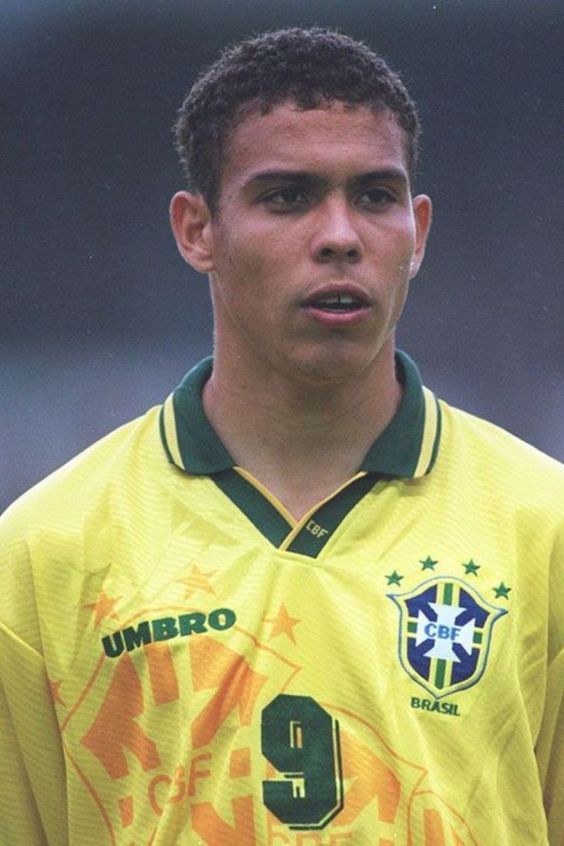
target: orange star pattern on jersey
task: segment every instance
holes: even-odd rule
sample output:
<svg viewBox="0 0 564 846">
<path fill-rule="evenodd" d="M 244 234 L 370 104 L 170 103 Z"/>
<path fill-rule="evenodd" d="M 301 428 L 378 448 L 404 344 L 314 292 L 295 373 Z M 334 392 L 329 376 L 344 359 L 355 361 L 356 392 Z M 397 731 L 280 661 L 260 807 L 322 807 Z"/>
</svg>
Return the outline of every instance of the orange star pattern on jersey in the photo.
<svg viewBox="0 0 564 846">
<path fill-rule="evenodd" d="M 272 629 L 268 639 L 271 640 L 284 633 L 294 644 L 296 642 L 293 630 L 294 626 L 301 622 L 299 619 L 291 617 L 288 612 L 285 605 L 282 603 L 276 616 L 272 618 L 264 618 L 264 622 L 268 623 L 272 625 Z"/>
<path fill-rule="evenodd" d="M 208 577 L 212 577 L 218 571 L 209 571 L 205 573 L 194 564 L 190 569 L 190 575 L 177 581 L 186 585 L 185 599 L 189 598 L 199 591 L 214 594 L 215 592 L 209 581 Z"/>
<path fill-rule="evenodd" d="M 109 617 L 118 619 L 118 615 L 114 610 L 114 606 L 122 597 L 109 597 L 103 590 L 99 595 L 97 601 L 83 606 L 86 609 L 92 609 L 95 613 L 95 628 L 97 628 L 106 617 Z"/>
</svg>

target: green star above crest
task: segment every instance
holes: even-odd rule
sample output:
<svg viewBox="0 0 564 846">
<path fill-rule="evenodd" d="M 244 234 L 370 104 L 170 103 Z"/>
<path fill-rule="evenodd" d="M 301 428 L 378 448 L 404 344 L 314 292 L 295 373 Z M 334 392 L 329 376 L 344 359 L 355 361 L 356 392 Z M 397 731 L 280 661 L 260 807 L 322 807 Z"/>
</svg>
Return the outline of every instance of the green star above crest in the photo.
<svg viewBox="0 0 564 846">
<path fill-rule="evenodd" d="M 438 562 L 437 560 L 433 560 L 430 556 L 427 556 L 426 559 L 422 560 L 419 562 L 422 566 L 421 570 L 434 570 L 436 565 Z"/>
<path fill-rule="evenodd" d="M 404 577 L 398 574 L 396 570 L 394 570 L 393 573 L 385 576 L 388 581 L 388 585 L 396 585 L 400 586 L 401 581 Z"/>
<path fill-rule="evenodd" d="M 465 569 L 465 574 L 467 575 L 471 574 L 477 576 L 478 576 L 478 570 L 480 569 L 480 565 L 475 564 L 472 558 L 470 561 L 462 565 Z"/>
<path fill-rule="evenodd" d="M 508 595 L 511 589 L 510 587 L 505 586 L 502 581 L 499 586 L 493 588 L 496 598 L 503 598 L 508 599 Z"/>
</svg>

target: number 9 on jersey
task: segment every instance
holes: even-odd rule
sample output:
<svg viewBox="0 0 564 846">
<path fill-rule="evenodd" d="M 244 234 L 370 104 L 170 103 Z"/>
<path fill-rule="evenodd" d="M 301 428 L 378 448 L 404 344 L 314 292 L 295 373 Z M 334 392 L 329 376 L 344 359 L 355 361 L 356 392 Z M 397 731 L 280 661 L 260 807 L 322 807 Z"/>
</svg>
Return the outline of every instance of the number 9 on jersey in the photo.
<svg viewBox="0 0 564 846">
<path fill-rule="evenodd" d="M 293 829 L 321 829 L 343 809 L 343 784 L 338 722 L 311 697 L 280 694 L 263 710 L 261 735 L 262 753 L 283 778 L 263 781 L 263 800 L 266 807 L 281 821 Z"/>
</svg>

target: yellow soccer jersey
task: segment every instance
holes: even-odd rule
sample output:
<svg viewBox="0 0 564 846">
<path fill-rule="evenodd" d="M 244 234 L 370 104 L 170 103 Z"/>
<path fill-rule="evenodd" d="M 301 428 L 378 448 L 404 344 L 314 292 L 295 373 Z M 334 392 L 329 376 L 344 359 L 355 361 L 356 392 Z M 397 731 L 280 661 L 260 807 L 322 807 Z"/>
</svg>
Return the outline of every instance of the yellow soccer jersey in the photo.
<svg viewBox="0 0 564 846">
<path fill-rule="evenodd" d="M 236 468 L 204 416 L 199 395 L 212 363 L 200 363 L 162 406 L 109 435 L 27 494 L 5 514 L 0 527 L 0 846 L 429 846 L 562 846 L 564 839 L 564 473 L 560 465 L 493 426 L 440 402 L 422 385 L 415 365 L 401 353 L 397 364 L 406 388 L 398 413 L 370 450 L 355 478 L 297 522 L 246 472 Z"/>
</svg>

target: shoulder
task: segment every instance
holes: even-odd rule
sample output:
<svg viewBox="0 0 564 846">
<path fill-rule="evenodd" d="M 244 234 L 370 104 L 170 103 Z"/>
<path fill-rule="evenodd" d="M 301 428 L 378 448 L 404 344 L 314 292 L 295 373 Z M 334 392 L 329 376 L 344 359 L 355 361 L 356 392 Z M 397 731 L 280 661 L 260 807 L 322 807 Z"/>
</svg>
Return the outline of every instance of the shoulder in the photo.
<svg viewBox="0 0 564 846">
<path fill-rule="evenodd" d="M 135 565 L 135 550 L 144 543 L 143 532 L 153 531 L 155 505 L 161 499 L 154 491 L 163 483 L 163 476 L 169 469 L 159 438 L 159 408 L 153 408 L 140 418 L 128 423 L 104 437 L 32 488 L 7 509 L 0 520 L 0 621 L 19 638 L 40 652 L 42 648 L 41 628 L 54 606 L 59 614 L 65 602 L 73 607 L 80 602 L 84 579 L 95 585 L 115 562 Z"/>
<path fill-rule="evenodd" d="M 6 534 L 26 535 L 40 527 L 52 528 L 62 522 L 70 527 L 95 509 L 100 500 L 111 491 L 128 489 L 132 492 L 139 483 L 140 477 L 147 478 L 148 472 L 147 465 L 154 463 L 163 455 L 159 437 L 158 406 L 139 418 L 127 423 L 100 439 L 33 487 L 13 503 L 0 518 L 0 537 L 6 538 Z"/>
<path fill-rule="evenodd" d="M 440 401 L 442 424 L 440 463 L 457 469 L 461 479 L 469 477 L 489 487 L 492 496 L 501 489 L 511 494 L 515 501 L 530 501 L 553 508 L 558 504 L 558 510 L 562 515 L 564 502 L 564 465 L 511 433 L 492 423 L 467 412 Z"/>
</svg>

